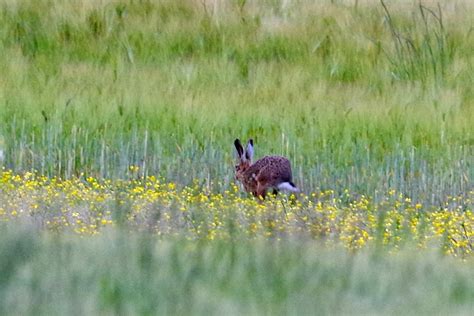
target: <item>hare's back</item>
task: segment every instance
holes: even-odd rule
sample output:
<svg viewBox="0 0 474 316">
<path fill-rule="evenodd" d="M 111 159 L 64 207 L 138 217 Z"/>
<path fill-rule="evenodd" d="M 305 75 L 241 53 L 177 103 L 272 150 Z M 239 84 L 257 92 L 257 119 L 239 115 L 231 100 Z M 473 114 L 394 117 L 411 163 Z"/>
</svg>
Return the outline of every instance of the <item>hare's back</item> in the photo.
<svg viewBox="0 0 474 316">
<path fill-rule="evenodd" d="M 262 180 L 272 180 L 291 181 L 292 179 L 291 165 L 288 159 L 284 157 L 278 156 L 265 156 L 257 161 L 251 166 L 252 172 L 257 175 Z"/>
</svg>

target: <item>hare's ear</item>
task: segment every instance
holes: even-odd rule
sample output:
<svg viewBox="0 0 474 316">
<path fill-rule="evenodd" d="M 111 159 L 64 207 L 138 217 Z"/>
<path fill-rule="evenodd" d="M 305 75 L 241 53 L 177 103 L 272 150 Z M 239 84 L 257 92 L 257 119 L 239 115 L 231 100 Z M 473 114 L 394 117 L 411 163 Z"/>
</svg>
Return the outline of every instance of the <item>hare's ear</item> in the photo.
<svg viewBox="0 0 474 316">
<path fill-rule="evenodd" d="M 254 152 L 253 143 L 253 139 L 249 139 L 246 150 L 245 155 L 247 160 L 252 161 Z"/>
<path fill-rule="evenodd" d="M 244 150 L 242 145 L 239 139 L 235 139 L 234 144 L 235 147 L 237 151 L 238 155 L 240 159 L 245 159 L 244 154 Z"/>
</svg>

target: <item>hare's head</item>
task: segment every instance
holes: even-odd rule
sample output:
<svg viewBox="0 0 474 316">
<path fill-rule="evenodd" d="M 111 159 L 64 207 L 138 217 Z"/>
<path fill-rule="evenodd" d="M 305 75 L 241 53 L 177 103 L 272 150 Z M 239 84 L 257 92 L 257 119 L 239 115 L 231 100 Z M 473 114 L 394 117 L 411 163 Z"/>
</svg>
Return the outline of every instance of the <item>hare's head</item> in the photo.
<svg viewBox="0 0 474 316">
<path fill-rule="evenodd" d="M 235 167 L 235 173 L 236 177 L 239 181 L 243 179 L 243 173 L 251 166 L 253 157 L 253 140 L 251 139 L 250 138 L 247 144 L 247 149 L 246 147 L 245 151 L 239 139 L 236 139 L 234 142 L 235 147 L 237 151 L 238 157 L 238 162 L 236 166 Z"/>
</svg>

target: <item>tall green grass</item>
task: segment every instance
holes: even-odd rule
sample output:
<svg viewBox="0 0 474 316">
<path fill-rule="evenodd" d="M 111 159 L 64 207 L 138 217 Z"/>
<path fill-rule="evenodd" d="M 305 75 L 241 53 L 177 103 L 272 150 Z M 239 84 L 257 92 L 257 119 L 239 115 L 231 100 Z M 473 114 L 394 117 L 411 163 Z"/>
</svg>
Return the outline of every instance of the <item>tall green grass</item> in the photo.
<svg viewBox="0 0 474 316">
<path fill-rule="evenodd" d="M 82 174 L 106 177 L 127 177 L 130 164 L 140 166 L 142 175 L 158 174 L 183 185 L 196 179 L 218 191 L 232 181 L 233 150 L 232 142 L 236 137 L 256 139 L 257 157 L 272 153 L 287 155 L 292 160 L 296 183 L 306 191 L 322 188 L 345 189 L 372 194 L 392 188 L 435 203 L 437 195 L 458 194 L 472 188 L 474 147 L 473 68 L 472 4 L 467 1 L 433 6 L 409 2 L 371 3 L 338 2 L 222 1 L 21 1 L 3 1 L 0 7 L 0 73 L 0 134 L 3 139 L 4 165 L 17 171 L 34 169 L 52 176 L 69 177 Z"/>
<path fill-rule="evenodd" d="M 99 236 L 82 239 L 65 235 L 36 234 L 29 228 L 22 229 L 2 226 L 0 245 L 0 268 L 2 279 L 0 286 L 0 313 L 5 314 L 190 314 L 229 314 L 378 314 L 468 314 L 472 312 L 474 298 L 473 273 L 473 260 L 463 262 L 434 253 L 404 250 L 392 255 L 374 250 L 352 254 L 336 249 L 328 250 L 299 240 L 274 241 L 194 242 L 181 240 L 158 241 L 148 235 L 135 235 L 114 231 Z"/>
</svg>

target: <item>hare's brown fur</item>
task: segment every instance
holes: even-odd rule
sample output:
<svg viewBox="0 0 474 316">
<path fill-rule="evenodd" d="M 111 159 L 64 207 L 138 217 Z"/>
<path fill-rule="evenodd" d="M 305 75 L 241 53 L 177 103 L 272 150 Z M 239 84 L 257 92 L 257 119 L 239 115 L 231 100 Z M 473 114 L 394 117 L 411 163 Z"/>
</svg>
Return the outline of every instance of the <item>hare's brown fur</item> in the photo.
<svg viewBox="0 0 474 316">
<path fill-rule="evenodd" d="M 279 156 L 266 156 L 258 160 L 252 164 L 251 160 L 253 153 L 253 141 L 250 139 L 247 151 L 243 151 L 243 149 L 239 149 L 240 141 L 236 140 L 235 145 L 239 154 L 240 161 L 236 168 L 236 177 L 243 185 L 246 191 L 251 193 L 255 196 L 264 198 L 268 189 L 272 189 L 277 192 L 281 184 L 286 183 L 296 192 L 298 190 L 292 182 L 292 174 L 290 161 L 287 158 Z"/>
</svg>

